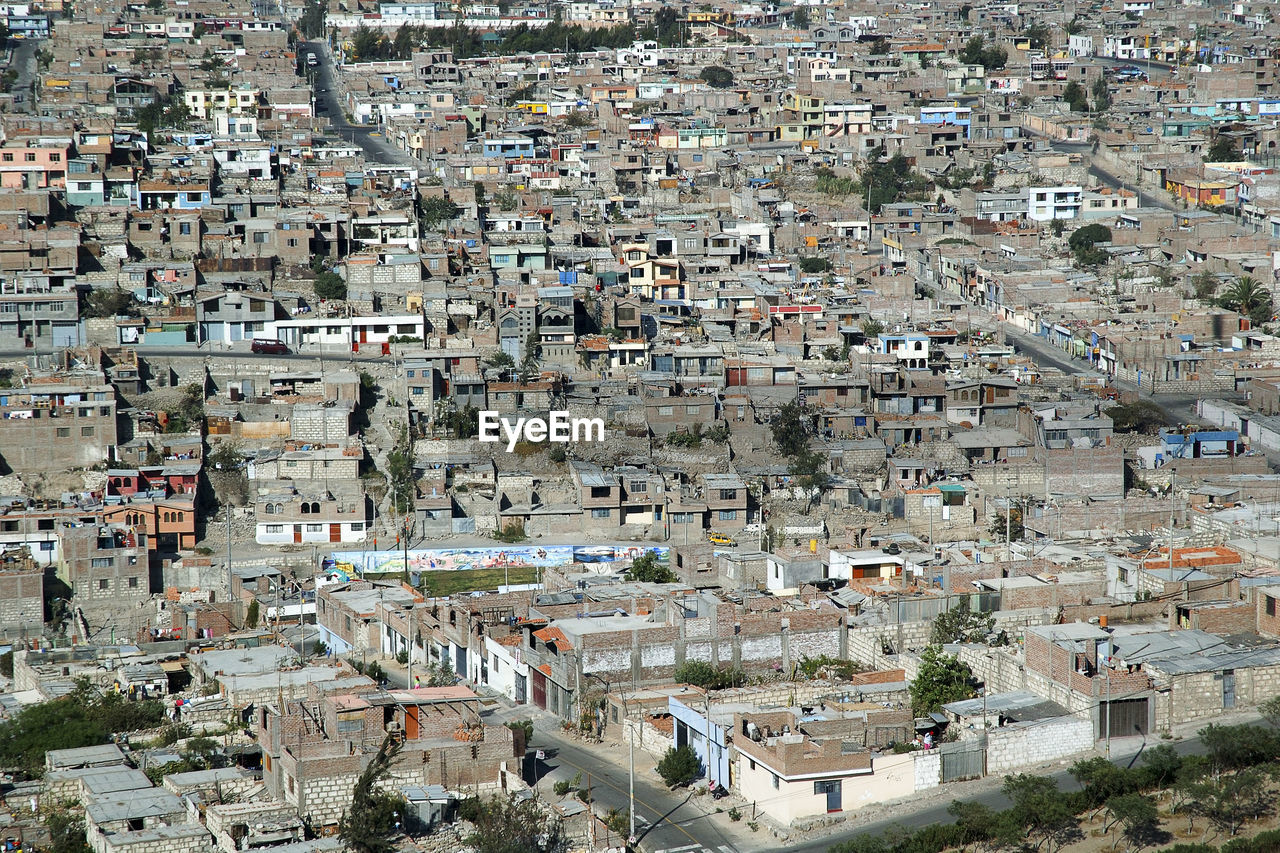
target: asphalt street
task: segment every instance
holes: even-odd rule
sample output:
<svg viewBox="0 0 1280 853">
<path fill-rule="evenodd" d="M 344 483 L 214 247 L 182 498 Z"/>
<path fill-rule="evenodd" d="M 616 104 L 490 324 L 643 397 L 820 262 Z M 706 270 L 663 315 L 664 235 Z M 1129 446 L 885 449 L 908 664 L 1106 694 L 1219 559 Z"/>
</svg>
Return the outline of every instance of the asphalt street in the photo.
<svg viewBox="0 0 1280 853">
<path fill-rule="evenodd" d="M 331 133 L 359 146 L 367 159 L 383 165 L 400 165 L 421 166 L 422 164 L 391 144 L 373 127 L 354 125 L 347 121 L 338 92 L 338 81 L 333 62 L 333 56 L 327 43 L 321 40 L 301 42 L 301 48 L 317 56 L 318 64 L 310 68 L 315 78 L 313 83 L 317 112 L 323 107 L 322 116 L 328 119 Z"/>
</svg>

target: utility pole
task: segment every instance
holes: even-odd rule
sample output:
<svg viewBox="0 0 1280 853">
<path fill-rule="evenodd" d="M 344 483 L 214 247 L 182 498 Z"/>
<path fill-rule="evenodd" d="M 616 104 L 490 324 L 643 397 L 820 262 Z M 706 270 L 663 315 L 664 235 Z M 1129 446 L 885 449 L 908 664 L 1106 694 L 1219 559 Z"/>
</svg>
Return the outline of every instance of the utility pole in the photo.
<svg viewBox="0 0 1280 853">
<path fill-rule="evenodd" d="M 413 684 L 413 663 L 414 643 L 413 620 L 415 600 L 410 601 L 408 621 L 408 652 L 406 682 L 406 689 L 412 688 Z"/>
</svg>

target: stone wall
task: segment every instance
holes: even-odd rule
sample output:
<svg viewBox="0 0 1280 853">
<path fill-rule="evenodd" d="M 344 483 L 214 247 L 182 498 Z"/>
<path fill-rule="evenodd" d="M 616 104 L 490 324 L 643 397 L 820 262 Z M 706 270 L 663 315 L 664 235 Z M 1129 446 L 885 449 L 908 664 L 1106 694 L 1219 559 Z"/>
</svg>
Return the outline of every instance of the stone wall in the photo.
<svg viewBox="0 0 1280 853">
<path fill-rule="evenodd" d="M 1092 722 L 1087 719 L 1070 717 L 1010 725 L 989 731 L 987 741 L 987 773 L 992 776 L 1020 768 L 1036 765 L 1092 750 L 1094 743 Z"/>
<path fill-rule="evenodd" d="M 643 750 L 660 759 L 668 750 L 674 746 L 673 736 L 658 729 L 646 720 L 638 720 L 627 718 L 622 720 L 622 743 L 630 743 L 634 741 L 636 748 Z"/>
</svg>

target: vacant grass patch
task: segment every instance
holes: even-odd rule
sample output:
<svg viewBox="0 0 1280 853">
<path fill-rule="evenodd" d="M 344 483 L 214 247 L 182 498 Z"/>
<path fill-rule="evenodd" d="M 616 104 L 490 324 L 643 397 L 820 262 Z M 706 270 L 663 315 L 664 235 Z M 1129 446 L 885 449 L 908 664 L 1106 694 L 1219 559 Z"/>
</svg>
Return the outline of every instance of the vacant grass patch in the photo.
<svg viewBox="0 0 1280 853">
<path fill-rule="evenodd" d="M 445 596 L 464 592 L 495 590 L 508 580 L 512 584 L 522 584 L 531 583 L 537 580 L 537 569 L 532 567 L 513 567 L 506 570 L 499 568 L 480 569 L 459 571 L 441 571 L 425 572 L 421 574 L 423 591 L 429 596 Z"/>
</svg>

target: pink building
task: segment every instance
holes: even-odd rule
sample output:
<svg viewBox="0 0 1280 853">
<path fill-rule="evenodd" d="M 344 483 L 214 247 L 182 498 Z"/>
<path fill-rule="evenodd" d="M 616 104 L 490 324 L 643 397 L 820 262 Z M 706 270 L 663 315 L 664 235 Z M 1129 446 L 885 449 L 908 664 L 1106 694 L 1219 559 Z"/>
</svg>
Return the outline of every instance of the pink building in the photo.
<svg viewBox="0 0 1280 853">
<path fill-rule="evenodd" d="M 7 144 L 0 148 L 0 187 L 10 189 L 64 188 L 69 150 L 68 146 L 40 146 L 16 144 Z"/>
</svg>

